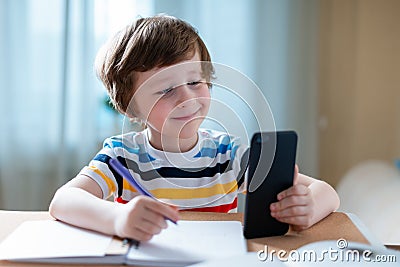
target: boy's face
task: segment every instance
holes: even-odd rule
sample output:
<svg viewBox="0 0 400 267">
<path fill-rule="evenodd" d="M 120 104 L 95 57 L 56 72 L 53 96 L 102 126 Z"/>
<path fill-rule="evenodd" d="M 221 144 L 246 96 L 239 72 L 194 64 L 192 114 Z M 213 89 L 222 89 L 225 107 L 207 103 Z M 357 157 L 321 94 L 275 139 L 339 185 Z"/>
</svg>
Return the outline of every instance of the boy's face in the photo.
<svg viewBox="0 0 400 267">
<path fill-rule="evenodd" d="M 153 134 L 176 138 L 185 139 L 192 138 L 197 135 L 197 131 L 208 112 L 210 101 L 210 92 L 206 80 L 203 76 L 199 54 L 196 52 L 194 56 L 190 59 L 168 67 L 157 68 L 144 72 L 137 72 L 137 82 L 138 88 L 134 94 L 133 103 L 136 116 L 146 121 L 149 129 Z"/>
</svg>

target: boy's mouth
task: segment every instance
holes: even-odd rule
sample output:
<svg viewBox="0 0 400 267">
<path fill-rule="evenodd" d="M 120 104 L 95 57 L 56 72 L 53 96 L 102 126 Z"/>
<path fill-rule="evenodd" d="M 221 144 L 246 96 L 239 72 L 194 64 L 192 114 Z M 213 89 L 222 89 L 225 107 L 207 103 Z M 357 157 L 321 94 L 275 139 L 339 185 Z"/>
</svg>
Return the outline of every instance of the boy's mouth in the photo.
<svg viewBox="0 0 400 267">
<path fill-rule="evenodd" d="M 194 112 L 189 114 L 181 115 L 174 117 L 171 119 L 182 121 L 187 121 L 192 119 L 196 117 L 200 110 L 200 108 Z"/>
</svg>

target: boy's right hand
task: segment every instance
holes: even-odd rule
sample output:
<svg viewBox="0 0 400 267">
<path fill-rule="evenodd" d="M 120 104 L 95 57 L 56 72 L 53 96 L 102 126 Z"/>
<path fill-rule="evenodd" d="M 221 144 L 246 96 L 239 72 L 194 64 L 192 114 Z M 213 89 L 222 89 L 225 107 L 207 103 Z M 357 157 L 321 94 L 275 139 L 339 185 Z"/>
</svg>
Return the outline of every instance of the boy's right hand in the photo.
<svg viewBox="0 0 400 267">
<path fill-rule="evenodd" d="M 159 233 L 168 226 L 164 218 L 169 218 L 174 221 L 179 220 L 179 216 L 178 209 L 172 207 L 146 196 L 136 196 L 131 201 L 126 204 L 120 204 L 118 207 L 115 222 L 115 231 L 118 236 L 126 238 L 132 238 L 139 241 L 146 241 L 151 239 L 155 235 Z"/>
</svg>

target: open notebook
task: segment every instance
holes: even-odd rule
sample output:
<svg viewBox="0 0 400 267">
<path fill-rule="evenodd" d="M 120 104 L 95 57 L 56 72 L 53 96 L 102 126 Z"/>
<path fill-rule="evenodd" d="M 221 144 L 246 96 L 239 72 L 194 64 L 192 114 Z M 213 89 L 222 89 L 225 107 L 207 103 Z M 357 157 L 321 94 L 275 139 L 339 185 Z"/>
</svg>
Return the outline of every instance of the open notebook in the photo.
<svg viewBox="0 0 400 267">
<path fill-rule="evenodd" d="M 208 260 L 242 255 L 246 253 L 246 245 L 242 233 L 241 223 L 236 221 L 179 221 L 178 225 L 169 224 L 167 228 L 147 242 L 142 242 L 138 245 L 124 245 L 121 240 L 105 235 L 75 227 L 58 221 L 43 220 L 41 221 L 28 221 L 23 223 L 0 244 L 0 260 L 60 263 L 72 263 L 121 264 L 151 266 L 183 266 Z"/>
</svg>

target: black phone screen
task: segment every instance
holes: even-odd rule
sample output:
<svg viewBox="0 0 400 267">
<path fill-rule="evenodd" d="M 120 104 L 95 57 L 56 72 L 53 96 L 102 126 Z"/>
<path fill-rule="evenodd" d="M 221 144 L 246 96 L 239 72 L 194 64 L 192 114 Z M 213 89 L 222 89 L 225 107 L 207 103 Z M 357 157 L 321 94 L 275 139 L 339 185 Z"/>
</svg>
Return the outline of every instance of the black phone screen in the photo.
<svg viewBox="0 0 400 267">
<path fill-rule="evenodd" d="M 278 221 L 270 215 L 270 204 L 277 201 L 277 194 L 293 185 L 293 181 L 295 164 L 297 143 L 297 134 L 293 131 L 279 131 L 275 132 L 261 132 L 254 134 L 251 141 L 248 170 L 248 178 L 244 218 L 244 235 L 246 239 L 271 236 L 282 235 L 288 231 L 290 225 Z"/>
</svg>

